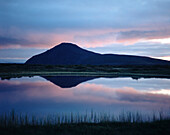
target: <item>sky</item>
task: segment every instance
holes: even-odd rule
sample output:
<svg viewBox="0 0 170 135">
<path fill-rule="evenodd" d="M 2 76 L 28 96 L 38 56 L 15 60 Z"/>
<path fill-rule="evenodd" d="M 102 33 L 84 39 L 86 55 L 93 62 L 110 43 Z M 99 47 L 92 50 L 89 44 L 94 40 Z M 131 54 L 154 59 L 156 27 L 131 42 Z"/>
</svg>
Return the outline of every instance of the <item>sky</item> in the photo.
<svg viewBox="0 0 170 135">
<path fill-rule="evenodd" d="M 25 62 L 29 58 L 34 55 L 43 52 L 48 49 L 63 42 L 69 42 L 74 43 L 85 49 L 101 53 L 129 54 L 134 55 L 146 56 L 168 60 L 170 60 L 170 0 L 80 0 L 15 0 L 0 0 L 0 63 L 6 62 L 15 63 Z"/>
</svg>

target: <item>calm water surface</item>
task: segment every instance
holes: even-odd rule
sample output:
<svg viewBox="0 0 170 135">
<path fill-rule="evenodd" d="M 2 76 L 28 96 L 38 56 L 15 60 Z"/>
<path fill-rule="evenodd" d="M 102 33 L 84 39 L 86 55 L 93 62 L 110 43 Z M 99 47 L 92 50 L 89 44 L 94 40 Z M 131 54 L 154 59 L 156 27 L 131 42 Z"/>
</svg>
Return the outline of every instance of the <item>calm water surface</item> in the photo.
<svg viewBox="0 0 170 135">
<path fill-rule="evenodd" d="M 170 112 L 170 79 L 144 79 L 134 80 L 130 78 L 106 78 L 84 77 L 67 77 L 69 76 L 61 77 L 37 77 L 39 76 L 30 78 L 26 77 L 8 80 L 0 80 L 0 113 L 8 112 L 13 109 L 17 112 L 33 114 L 38 114 L 36 115 L 45 114 L 61 113 L 76 112 L 83 113 L 92 109 L 96 112 L 111 112 L 118 113 L 123 110 L 124 111 L 138 111 L 148 113 L 161 110 Z"/>
</svg>

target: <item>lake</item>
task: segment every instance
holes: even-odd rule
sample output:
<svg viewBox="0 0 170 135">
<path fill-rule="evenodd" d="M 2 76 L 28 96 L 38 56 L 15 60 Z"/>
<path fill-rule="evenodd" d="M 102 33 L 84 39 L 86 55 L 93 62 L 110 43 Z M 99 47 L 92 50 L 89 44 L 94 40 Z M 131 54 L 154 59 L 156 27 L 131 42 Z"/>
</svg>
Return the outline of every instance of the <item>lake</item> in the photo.
<svg viewBox="0 0 170 135">
<path fill-rule="evenodd" d="M 0 113 L 10 112 L 13 108 L 17 113 L 40 115 L 46 115 L 58 113 L 83 113 L 92 111 L 99 113 L 112 113 L 117 114 L 123 111 L 138 112 L 148 114 L 158 111 L 170 112 L 170 79 L 160 79 L 156 78 L 135 80 L 130 78 L 116 78 L 88 77 L 66 76 L 60 76 L 42 77 L 36 76 L 31 78 L 27 77 L 17 78 L 13 78 L 9 80 L 0 80 Z"/>
</svg>

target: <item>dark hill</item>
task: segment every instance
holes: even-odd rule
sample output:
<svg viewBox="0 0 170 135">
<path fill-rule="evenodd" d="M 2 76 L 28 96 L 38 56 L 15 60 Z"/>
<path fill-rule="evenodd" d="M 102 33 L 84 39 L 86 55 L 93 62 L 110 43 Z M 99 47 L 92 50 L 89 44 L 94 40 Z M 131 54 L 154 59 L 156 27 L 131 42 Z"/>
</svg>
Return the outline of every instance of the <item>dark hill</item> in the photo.
<svg viewBox="0 0 170 135">
<path fill-rule="evenodd" d="M 50 49 L 45 52 L 34 56 L 28 60 L 27 59 L 26 64 L 35 64 L 54 65 L 98 65 L 170 65 L 170 62 L 168 61 L 161 60 L 147 57 L 139 56 L 124 55 L 110 54 L 102 54 L 96 53 L 83 49 L 76 45 L 71 43 L 62 43 Z"/>
</svg>

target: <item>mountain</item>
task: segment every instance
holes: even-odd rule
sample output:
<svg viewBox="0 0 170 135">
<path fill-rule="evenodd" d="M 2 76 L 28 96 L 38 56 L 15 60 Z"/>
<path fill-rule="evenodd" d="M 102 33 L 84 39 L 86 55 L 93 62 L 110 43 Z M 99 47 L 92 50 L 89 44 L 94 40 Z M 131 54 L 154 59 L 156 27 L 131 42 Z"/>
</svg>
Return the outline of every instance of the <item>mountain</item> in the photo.
<svg viewBox="0 0 170 135">
<path fill-rule="evenodd" d="M 151 58 L 142 56 L 123 55 L 113 54 L 101 54 L 86 50 L 74 44 L 70 43 L 62 43 L 50 49 L 45 52 L 34 56 L 27 60 L 25 64 L 34 64 L 53 65 L 170 65 L 170 62 L 168 61 Z"/>
</svg>

